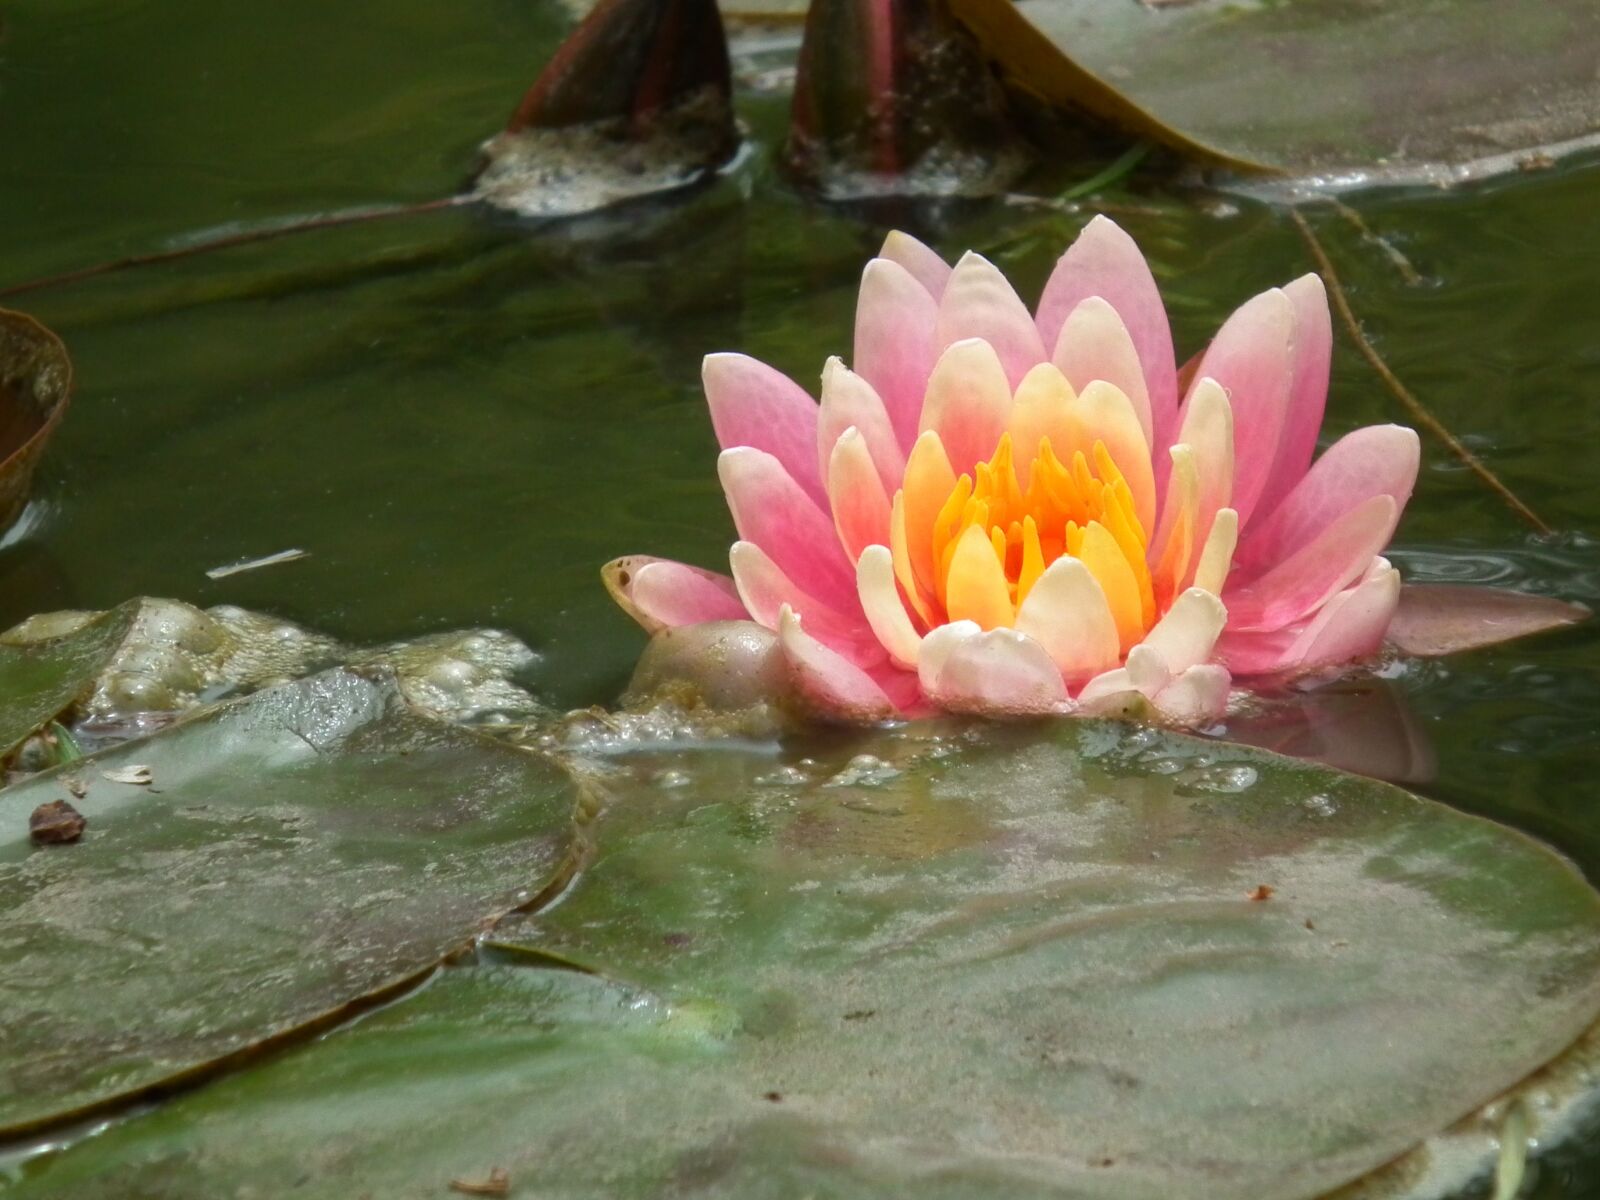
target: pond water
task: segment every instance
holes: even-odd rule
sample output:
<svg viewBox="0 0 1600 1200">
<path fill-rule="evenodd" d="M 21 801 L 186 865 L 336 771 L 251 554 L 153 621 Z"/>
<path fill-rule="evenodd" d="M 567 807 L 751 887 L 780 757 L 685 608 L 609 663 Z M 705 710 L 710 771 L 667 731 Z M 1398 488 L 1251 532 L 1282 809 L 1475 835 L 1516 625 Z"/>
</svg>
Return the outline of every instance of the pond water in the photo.
<svg viewBox="0 0 1600 1200">
<path fill-rule="evenodd" d="M 787 97 L 745 86 L 741 109 L 757 143 L 730 176 L 684 202 L 539 229 L 465 209 L 289 238 L 19 298 L 67 340 L 79 370 L 76 402 L 42 469 L 33 507 L 0 549 L 0 627 L 48 608 L 105 608 L 138 593 L 264 609 L 359 643 L 482 624 L 506 627 L 539 652 L 522 682 L 558 709 L 613 701 L 644 641 L 599 586 L 598 566 L 621 553 L 648 552 L 719 567 L 731 538 L 697 377 L 704 352 L 742 349 L 812 383 L 828 353 L 847 352 L 857 276 L 885 226 L 798 198 L 773 170 Z M 0 32 L 0 284 L 288 216 L 448 196 L 470 176 L 477 143 L 501 124 L 569 21 L 555 3 L 285 0 L 257 7 L 125 0 L 26 0 L 6 7 Z M 1580 164 L 1453 192 L 1405 191 L 1349 197 L 1350 205 L 1417 268 L 1414 282 L 1329 205 L 1306 210 L 1335 255 L 1366 329 L 1401 377 L 1559 533 L 1537 537 L 1436 444 L 1424 440 L 1424 471 L 1393 553 L 1408 579 L 1492 583 L 1600 606 L 1600 241 L 1593 236 L 1595 177 Z M 1438 777 L 1421 791 L 1543 837 L 1600 879 L 1600 639 L 1585 629 L 1388 672 L 1436 749 Z M 1151 257 L 1177 324 L 1181 360 L 1241 299 L 1311 268 L 1286 213 L 1260 200 L 1188 191 L 1142 174 L 1104 199 Z M 919 230 L 947 253 L 973 246 L 996 259 L 1031 300 L 1060 250 L 1092 213 L 1000 202 L 968 205 Z M 1340 334 L 1326 435 L 1405 416 Z M 1600 1195 L 1600 1164 L 1572 1161 L 1544 1172 L 1541 1197 Z M 297 546 L 305 560 L 211 582 L 205 569 Z M 1056 163 L 1023 186 L 1041 197 L 1104 163 Z M 784 60 L 782 39 L 740 64 L 750 76 Z"/>
</svg>

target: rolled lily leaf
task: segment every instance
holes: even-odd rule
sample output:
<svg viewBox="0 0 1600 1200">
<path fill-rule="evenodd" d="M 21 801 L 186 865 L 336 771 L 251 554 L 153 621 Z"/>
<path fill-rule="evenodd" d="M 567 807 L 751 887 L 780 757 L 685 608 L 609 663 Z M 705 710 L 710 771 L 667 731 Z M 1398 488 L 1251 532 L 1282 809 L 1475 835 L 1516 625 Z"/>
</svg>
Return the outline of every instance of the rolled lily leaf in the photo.
<svg viewBox="0 0 1600 1200">
<path fill-rule="evenodd" d="M 720 13 L 714 0 L 602 0 L 561 46 L 513 113 L 505 131 L 484 145 L 486 163 L 475 185 L 480 199 L 529 217 L 567 215 L 686 185 L 731 159 L 740 141 L 732 112 L 730 64 Z"/>
<path fill-rule="evenodd" d="M 409 706 L 388 679 L 338 670 L 258 694 L 0 791 L 0 1048 L 0 1140 L 59 1124 L 225 1069 L 284 1039 L 325 1026 L 421 980 L 495 918 L 536 898 L 572 869 L 575 792 L 565 773 L 542 758 L 423 715 Z M 29 848 L 29 817 L 36 807 L 68 794 L 68 774 L 88 831 L 76 846 Z"/>
<path fill-rule="evenodd" d="M 0 309 L 0 530 L 14 522 L 26 504 L 33 475 L 47 443 L 64 417 L 74 382 L 71 364 L 63 343 L 55 334 L 25 314 Z"/>
<path fill-rule="evenodd" d="M 803 182 L 837 199 L 884 195 L 980 195 L 1002 190 L 1027 166 L 1030 156 L 1012 126 L 1006 97 L 969 34 L 951 17 L 946 0 L 814 0 L 810 7 L 798 67 L 786 157 L 791 170 Z"/>
<path fill-rule="evenodd" d="M 1386 642 L 1401 653 L 1416 657 L 1436 657 L 1476 649 L 1580 623 L 1591 615 L 1590 610 L 1578 604 L 1503 589 L 1453 584 L 1409 584 L 1401 588 L 1399 605 L 1386 634 Z"/>
<path fill-rule="evenodd" d="M 64 633 L 29 644 L 0 640 L 0 760 L 8 760 L 31 735 L 89 696 L 125 641 L 137 617 L 136 605 L 123 605 Z"/>
</svg>

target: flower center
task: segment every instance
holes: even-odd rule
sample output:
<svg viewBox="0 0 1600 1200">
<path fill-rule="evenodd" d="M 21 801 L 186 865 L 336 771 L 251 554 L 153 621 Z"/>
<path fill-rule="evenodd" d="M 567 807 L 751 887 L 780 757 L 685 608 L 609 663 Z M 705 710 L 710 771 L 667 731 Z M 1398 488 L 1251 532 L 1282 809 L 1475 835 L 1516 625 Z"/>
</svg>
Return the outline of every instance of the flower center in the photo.
<svg viewBox="0 0 1600 1200">
<path fill-rule="evenodd" d="M 1138 519 L 1131 490 L 1103 442 L 1096 439 L 1088 455 L 1077 449 L 1067 463 L 1058 458 L 1048 438 L 1042 438 L 1022 479 L 1017 473 L 1011 435 L 1006 433 L 989 461 L 977 463 L 973 475 L 962 475 L 937 516 L 932 533 L 937 596 L 951 620 L 973 619 L 986 628 L 1014 624 L 1016 612 L 1049 566 L 1065 554 L 1081 560 L 1100 584 L 1124 645 L 1135 644 L 1156 623 L 1156 604 L 1146 556 L 1149 535 Z M 991 568 L 976 555 L 974 529 L 987 541 L 1010 603 L 1003 605 Z M 974 604 L 974 595 L 987 598 Z"/>
</svg>

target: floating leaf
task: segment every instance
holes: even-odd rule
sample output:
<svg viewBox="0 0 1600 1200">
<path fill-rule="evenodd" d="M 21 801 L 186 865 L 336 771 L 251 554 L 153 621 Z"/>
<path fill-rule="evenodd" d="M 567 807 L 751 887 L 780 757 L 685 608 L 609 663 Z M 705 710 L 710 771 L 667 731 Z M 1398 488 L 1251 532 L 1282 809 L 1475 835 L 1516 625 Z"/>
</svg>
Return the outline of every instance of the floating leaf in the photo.
<svg viewBox="0 0 1600 1200">
<path fill-rule="evenodd" d="M 416 983 L 496 917 L 537 897 L 570 867 L 574 793 L 563 772 L 539 757 L 424 716 L 404 703 L 394 685 L 341 670 L 256 694 L 74 765 L 87 787 L 77 803 L 89 830 L 75 847 L 33 850 L 28 843 L 28 815 L 66 786 L 57 771 L 0 792 L 0 1080 L 0 1137 L 55 1125 L 243 1061 L 263 1047 L 334 1020 Z M 104 778 L 137 765 L 151 770 L 156 787 L 127 787 Z"/>
<path fill-rule="evenodd" d="M 1568 863 L 1521 834 L 1382 785 L 1242 748 L 1089 721 L 966 737 L 962 730 L 899 730 L 834 750 L 710 747 L 611 760 L 595 860 L 564 900 L 512 931 L 531 964 L 586 964 L 589 972 L 496 966 L 450 971 L 426 991 L 351 1029 L 29 1164 L 15 1196 L 199 1198 L 253 1189 L 263 1195 L 426 1197 L 500 1167 L 527 1194 L 612 1200 L 668 1195 L 784 1200 L 794 1196 L 1136 1200 L 1231 1196 L 1292 1200 L 1321 1195 L 1398 1157 L 1524 1078 L 1573 1043 L 1600 1010 L 1600 899 Z"/>
<path fill-rule="evenodd" d="M 1402 176 L 1442 179 L 1545 160 L 1542 154 L 1600 140 L 1600 10 L 1589 0 L 1549 0 L 1511 20 L 1498 0 L 1419 5 L 1411 0 L 1310 0 L 1246 5 L 1220 0 L 1157 7 L 1105 0 L 951 0 L 958 14 L 1018 83 L 1058 105 L 1080 109 L 1204 160 L 1227 159 L 1300 174 L 1344 175 L 1347 182 Z"/>
<path fill-rule="evenodd" d="M 1388 643 L 1403 654 L 1421 657 L 1435 657 L 1476 649 L 1579 623 L 1591 615 L 1586 606 L 1504 589 L 1455 584 L 1410 584 L 1402 587 L 1399 607 L 1386 635 Z"/>
<path fill-rule="evenodd" d="M 0 529 L 13 523 L 26 504 L 34 472 L 43 454 L 46 445 L 65 415 L 73 384 L 71 363 L 61 339 L 29 316 L 0 308 Z"/>
</svg>

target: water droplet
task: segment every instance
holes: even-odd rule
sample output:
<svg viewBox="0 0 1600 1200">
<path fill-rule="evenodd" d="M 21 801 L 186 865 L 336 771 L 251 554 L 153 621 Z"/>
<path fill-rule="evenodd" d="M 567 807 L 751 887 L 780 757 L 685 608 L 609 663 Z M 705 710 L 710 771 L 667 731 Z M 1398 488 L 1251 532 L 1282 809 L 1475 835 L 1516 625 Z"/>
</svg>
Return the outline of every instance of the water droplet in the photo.
<svg viewBox="0 0 1600 1200">
<path fill-rule="evenodd" d="M 792 766 L 784 766 L 757 777 L 754 781 L 757 786 L 780 787 L 790 787 L 803 785 L 808 782 L 808 776 L 803 772 Z"/>
<path fill-rule="evenodd" d="M 688 773 L 680 770 L 669 769 L 658 772 L 653 776 L 652 781 L 656 786 L 663 788 L 677 788 L 686 786 L 691 783 L 691 778 Z"/>
<path fill-rule="evenodd" d="M 1211 793 L 1232 794 L 1242 793 L 1254 785 L 1258 778 L 1258 773 L 1255 768 L 1245 764 L 1221 764 L 1201 770 L 1191 782 L 1195 789 Z"/>
<path fill-rule="evenodd" d="M 1319 793 L 1309 797 L 1303 802 L 1303 806 L 1309 811 L 1319 816 L 1330 817 L 1337 813 L 1337 805 L 1330 797 Z"/>
</svg>

